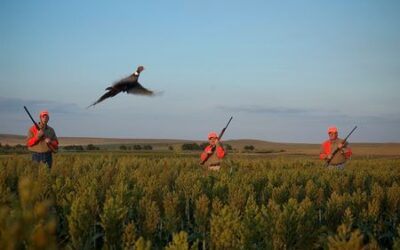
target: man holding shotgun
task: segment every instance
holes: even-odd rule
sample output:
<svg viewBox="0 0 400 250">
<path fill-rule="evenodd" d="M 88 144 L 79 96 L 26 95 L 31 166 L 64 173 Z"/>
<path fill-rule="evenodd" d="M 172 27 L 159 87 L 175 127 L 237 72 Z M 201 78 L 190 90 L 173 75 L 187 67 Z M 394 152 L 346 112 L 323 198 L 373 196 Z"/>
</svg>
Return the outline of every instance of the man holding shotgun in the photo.
<svg viewBox="0 0 400 250">
<path fill-rule="evenodd" d="M 351 133 L 358 127 L 355 127 L 347 137 L 343 140 L 338 137 L 338 129 L 335 127 L 328 128 L 328 133 L 329 139 L 325 141 L 322 145 L 320 156 L 320 160 L 325 160 L 325 166 L 332 168 L 344 169 L 346 160 L 351 157 L 352 153 L 351 149 L 348 146 L 347 140 Z"/>
<path fill-rule="evenodd" d="M 201 165 L 206 165 L 209 170 L 218 171 L 220 170 L 221 166 L 221 162 L 225 155 L 225 151 L 220 141 L 225 131 L 232 119 L 232 117 L 231 117 L 227 124 L 222 130 L 219 136 L 218 136 L 216 132 L 210 132 L 208 135 L 209 144 L 204 150 L 200 156 L 201 161 Z"/>
<path fill-rule="evenodd" d="M 52 153 L 58 149 L 58 140 L 54 130 L 52 127 L 48 126 L 49 116 L 48 111 L 42 111 L 39 116 L 40 120 L 38 124 L 34 121 L 27 109 L 24 107 L 28 114 L 31 118 L 34 124 L 34 125 L 29 128 L 27 139 L 27 145 L 29 150 L 32 151 L 32 160 L 38 162 L 44 162 L 51 170 L 52 162 Z"/>
</svg>

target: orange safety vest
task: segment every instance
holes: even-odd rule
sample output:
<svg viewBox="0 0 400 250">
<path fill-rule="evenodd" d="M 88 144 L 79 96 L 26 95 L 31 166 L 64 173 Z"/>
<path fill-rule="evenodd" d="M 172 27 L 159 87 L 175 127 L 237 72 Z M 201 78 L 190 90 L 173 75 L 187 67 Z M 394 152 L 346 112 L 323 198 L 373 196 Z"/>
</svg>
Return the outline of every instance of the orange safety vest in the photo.
<svg viewBox="0 0 400 250">
<path fill-rule="evenodd" d="M 322 149 L 320 155 L 320 159 L 323 160 L 330 154 L 335 150 L 332 150 L 331 147 L 331 142 L 328 138 L 322 145 Z M 351 157 L 352 153 L 352 150 L 350 148 L 344 147 L 346 148 L 342 148 L 345 150 L 344 155 L 346 159 Z M 339 139 L 336 140 L 340 140 L 340 142 L 341 144 L 343 140 Z"/>
</svg>

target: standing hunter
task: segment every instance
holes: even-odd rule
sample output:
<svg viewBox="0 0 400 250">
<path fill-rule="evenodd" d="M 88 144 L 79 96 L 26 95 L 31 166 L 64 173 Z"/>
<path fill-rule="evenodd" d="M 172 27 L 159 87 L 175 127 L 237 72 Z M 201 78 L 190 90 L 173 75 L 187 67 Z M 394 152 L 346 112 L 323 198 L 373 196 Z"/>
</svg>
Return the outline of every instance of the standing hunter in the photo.
<svg viewBox="0 0 400 250">
<path fill-rule="evenodd" d="M 219 140 L 219 138 L 216 132 L 210 132 L 208 135 L 209 144 L 204 150 L 200 156 L 201 162 L 203 164 L 210 170 L 218 171 L 221 167 L 221 162 L 222 160 L 225 156 L 225 151 L 222 145 Z"/>
<path fill-rule="evenodd" d="M 328 127 L 328 133 L 329 139 L 324 142 L 321 149 L 320 155 L 320 159 L 326 161 L 327 167 L 340 169 L 344 169 L 346 160 L 350 158 L 352 154 L 351 148 L 348 147 L 348 142 L 338 137 L 338 129 L 335 127 Z M 338 151 L 333 156 L 333 153 L 337 148 Z"/>
<path fill-rule="evenodd" d="M 44 162 L 51 170 L 52 162 L 52 152 L 55 152 L 58 148 L 58 140 L 54 130 L 52 127 L 48 126 L 49 116 L 48 111 L 42 111 L 39 116 L 40 120 L 39 124 L 37 124 L 38 128 L 34 125 L 29 129 L 27 139 L 27 144 L 28 148 L 32 153 L 32 161 L 39 162 Z"/>
</svg>

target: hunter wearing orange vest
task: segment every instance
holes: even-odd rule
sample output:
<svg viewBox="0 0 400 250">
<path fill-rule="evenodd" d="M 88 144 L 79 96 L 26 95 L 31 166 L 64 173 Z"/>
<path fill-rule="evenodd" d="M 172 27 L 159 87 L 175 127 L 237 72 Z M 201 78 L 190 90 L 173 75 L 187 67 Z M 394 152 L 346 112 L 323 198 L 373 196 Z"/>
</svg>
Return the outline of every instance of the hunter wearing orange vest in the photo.
<svg viewBox="0 0 400 250">
<path fill-rule="evenodd" d="M 34 124 L 29 130 L 27 138 L 27 144 L 28 148 L 32 153 L 32 160 L 36 162 L 42 162 L 46 164 L 50 169 L 52 165 L 52 153 L 51 149 L 58 149 L 58 140 L 54 130 L 52 127 L 48 126 L 49 116 L 48 111 L 42 111 L 39 116 L 40 122 L 38 125 L 40 129 L 38 130 Z"/>
<path fill-rule="evenodd" d="M 328 129 L 328 133 L 329 139 L 325 141 L 322 145 L 321 151 L 320 154 L 320 158 L 321 160 L 330 161 L 328 167 L 332 167 L 340 169 L 344 169 L 345 164 L 346 160 L 350 158 L 352 154 L 351 148 L 348 147 L 348 143 L 347 142 L 343 144 L 344 140 L 339 138 L 338 135 L 338 129 L 335 127 L 331 127 L 329 128 Z M 332 154 L 338 147 L 339 150 L 333 157 Z"/>
<path fill-rule="evenodd" d="M 209 145 L 205 148 L 200 157 L 201 161 L 201 162 L 205 164 L 209 170 L 216 170 L 216 171 L 220 170 L 221 165 L 221 161 L 224 157 L 225 155 L 225 151 L 222 145 L 219 140 L 218 136 L 216 132 L 210 132 L 208 135 Z"/>
</svg>

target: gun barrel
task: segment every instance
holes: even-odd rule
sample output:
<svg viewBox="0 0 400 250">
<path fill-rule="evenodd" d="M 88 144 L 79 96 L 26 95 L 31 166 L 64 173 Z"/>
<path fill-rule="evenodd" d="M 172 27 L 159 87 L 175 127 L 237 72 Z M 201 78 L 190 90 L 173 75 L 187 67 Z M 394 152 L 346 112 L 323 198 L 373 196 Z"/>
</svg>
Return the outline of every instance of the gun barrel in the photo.
<svg viewBox="0 0 400 250">
<path fill-rule="evenodd" d="M 222 139 L 221 138 L 225 132 L 225 131 L 229 125 L 232 119 L 233 119 L 232 115 L 228 122 L 226 126 L 221 130 L 223 131 L 221 131 L 218 139 Z"/>
<path fill-rule="evenodd" d="M 24 106 L 24 108 L 26 112 L 35 126 L 38 130 L 40 129 L 39 126 L 33 118 L 30 113 L 26 106 Z"/>
</svg>

